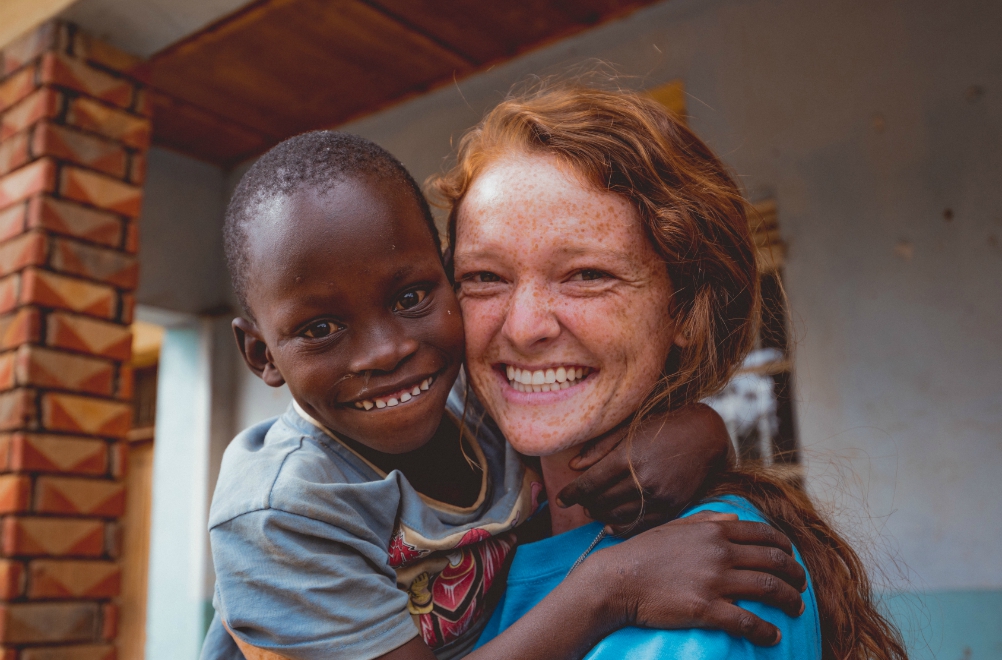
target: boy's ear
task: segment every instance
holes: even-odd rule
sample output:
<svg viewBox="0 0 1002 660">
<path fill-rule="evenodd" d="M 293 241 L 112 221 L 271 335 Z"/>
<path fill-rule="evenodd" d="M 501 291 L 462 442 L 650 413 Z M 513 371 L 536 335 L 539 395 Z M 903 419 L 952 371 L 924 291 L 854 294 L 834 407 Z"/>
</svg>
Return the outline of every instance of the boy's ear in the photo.
<svg viewBox="0 0 1002 660">
<path fill-rule="evenodd" d="M 237 345 L 246 363 L 253 372 L 271 387 L 281 387 L 285 382 L 284 378 L 273 361 L 270 351 L 262 337 L 260 332 L 254 323 L 242 317 L 233 318 L 232 326 Z"/>
</svg>

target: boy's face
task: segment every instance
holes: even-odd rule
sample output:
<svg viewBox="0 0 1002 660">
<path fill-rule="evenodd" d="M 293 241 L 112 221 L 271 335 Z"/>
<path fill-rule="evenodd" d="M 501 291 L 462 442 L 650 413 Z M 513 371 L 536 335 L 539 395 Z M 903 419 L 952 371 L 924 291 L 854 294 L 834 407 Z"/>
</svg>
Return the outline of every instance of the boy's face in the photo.
<svg viewBox="0 0 1002 660">
<path fill-rule="evenodd" d="M 448 393 L 458 373 L 464 350 L 463 328 L 458 304 L 423 216 L 410 191 L 395 181 L 358 178 L 339 182 L 325 194 L 308 187 L 265 204 L 248 240 L 249 273 L 247 300 L 257 320 L 234 319 L 234 330 L 246 361 L 267 384 L 278 387 L 284 382 L 305 411 L 332 430 L 380 452 L 395 454 L 416 450 L 430 439 L 440 423 Z"/>
</svg>

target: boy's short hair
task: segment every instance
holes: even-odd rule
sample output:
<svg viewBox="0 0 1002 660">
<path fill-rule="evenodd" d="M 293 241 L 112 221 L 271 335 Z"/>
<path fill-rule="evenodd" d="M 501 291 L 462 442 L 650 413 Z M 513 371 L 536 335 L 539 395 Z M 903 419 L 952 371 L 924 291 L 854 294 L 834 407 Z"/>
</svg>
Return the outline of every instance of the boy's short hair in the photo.
<svg viewBox="0 0 1002 660">
<path fill-rule="evenodd" d="M 224 250 L 235 294 L 247 314 L 252 315 L 247 300 L 247 289 L 250 266 L 247 245 L 257 207 L 279 196 L 288 196 L 305 187 L 312 187 L 324 193 L 336 184 L 354 177 L 370 177 L 393 180 L 411 191 L 428 225 L 437 249 L 441 252 L 439 233 L 427 202 L 418 184 L 399 160 L 387 151 L 370 140 L 342 132 L 324 130 L 305 133 L 285 140 L 261 156 L 242 177 L 227 207 L 223 226 Z"/>
</svg>

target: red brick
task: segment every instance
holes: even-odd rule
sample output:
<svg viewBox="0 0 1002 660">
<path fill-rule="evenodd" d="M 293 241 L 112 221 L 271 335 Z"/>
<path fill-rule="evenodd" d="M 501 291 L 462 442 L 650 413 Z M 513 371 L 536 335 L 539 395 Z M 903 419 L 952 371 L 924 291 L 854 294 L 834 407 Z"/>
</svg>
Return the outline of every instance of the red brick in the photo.
<svg viewBox="0 0 1002 660">
<path fill-rule="evenodd" d="M 0 176 L 8 173 L 24 165 L 30 160 L 31 156 L 29 152 L 29 136 L 27 132 L 22 132 L 0 141 Z"/>
<path fill-rule="evenodd" d="M 136 98 L 133 109 L 135 113 L 145 117 L 152 117 L 152 105 L 149 92 L 145 87 L 137 89 Z"/>
<path fill-rule="evenodd" d="M 121 400 L 130 401 L 134 398 L 134 372 L 131 366 L 127 365 L 122 365 L 119 369 L 118 377 L 115 389 L 115 397 Z"/>
<path fill-rule="evenodd" d="M 37 90 L 13 107 L 0 118 L 0 139 L 6 139 L 12 135 L 22 131 L 44 118 L 55 118 L 61 110 L 63 95 L 53 88 L 46 87 Z"/>
<path fill-rule="evenodd" d="M 2 521 L 2 547 L 4 556 L 54 556 L 77 557 L 99 557 L 104 553 L 105 541 L 104 523 L 97 519 L 14 516 L 7 516 Z"/>
<path fill-rule="evenodd" d="M 21 274 L 14 274 L 0 279 L 0 314 L 9 311 L 16 307 L 21 285 Z"/>
<path fill-rule="evenodd" d="M 122 178 L 126 177 L 128 164 L 126 151 L 116 143 L 102 138 L 80 132 L 73 129 L 44 122 L 35 127 L 32 140 L 31 153 L 33 157 L 50 156 L 65 160 L 97 170 L 115 177 Z"/>
<path fill-rule="evenodd" d="M 0 391 L 13 389 L 16 385 L 16 377 L 15 373 L 16 355 L 16 351 L 12 351 L 0 354 Z"/>
<path fill-rule="evenodd" d="M 9 443 L 9 469 L 19 471 L 88 475 L 104 475 L 108 470 L 108 443 L 98 439 L 60 435 L 32 433 L 16 433 L 5 436 Z"/>
<path fill-rule="evenodd" d="M 129 81 L 113 76 L 63 54 L 51 52 L 43 54 L 41 68 L 41 83 L 51 84 L 75 90 L 120 107 L 126 108 L 132 104 L 133 86 Z"/>
<path fill-rule="evenodd" d="M 7 433 L 2 433 L 0 436 L 0 472 L 6 472 L 10 470 L 10 460 L 11 446 L 14 438 L 13 434 Z"/>
<path fill-rule="evenodd" d="M 92 131 L 121 142 L 130 147 L 143 150 L 149 147 L 151 136 L 151 124 L 148 118 L 137 116 L 125 111 L 114 108 L 85 97 L 79 97 L 70 103 L 66 119 L 67 123 L 85 130 Z"/>
<path fill-rule="evenodd" d="M 11 644 L 38 644 L 94 641 L 102 631 L 99 605 L 95 603 L 19 603 L 0 605 L 0 642 Z"/>
<path fill-rule="evenodd" d="M 37 479 L 35 494 L 34 510 L 39 513 L 86 515 L 106 517 L 118 517 L 124 513 L 125 491 L 123 483 L 108 480 L 68 477 L 42 476 Z"/>
<path fill-rule="evenodd" d="M 118 621 L 119 615 L 118 606 L 113 603 L 105 603 L 102 607 L 102 624 L 101 639 L 108 641 L 114 640 L 117 635 L 118 629 Z"/>
<path fill-rule="evenodd" d="M 141 188 L 107 176 L 72 166 L 64 166 L 61 171 L 59 190 L 63 197 L 134 218 L 138 217 L 141 208 L 142 192 Z"/>
<path fill-rule="evenodd" d="M 35 81 L 36 65 L 31 65 L 14 74 L 0 82 L 0 112 L 4 111 L 33 92 L 36 88 Z"/>
<path fill-rule="evenodd" d="M 138 222 L 134 221 L 129 221 L 126 226 L 126 239 L 124 249 L 131 254 L 137 254 L 139 249 L 139 229 Z"/>
<path fill-rule="evenodd" d="M 18 346 L 25 343 L 40 341 L 40 312 L 35 308 L 26 307 L 0 317 L 0 350 L 4 350 Z"/>
<path fill-rule="evenodd" d="M 96 280 L 122 288 L 134 289 L 138 282 L 138 265 L 136 257 L 114 250 L 92 246 L 66 239 L 55 239 L 50 265 L 55 270 Z"/>
<path fill-rule="evenodd" d="M 31 478 L 25 475 L 7 474 L 0 476 L 0 513 L 19 513 L 27 510 L 31 494 Z"/>
<path fill-rule="evenodd" d="M 147 158 L 145 153 L 133 153 L 130 158 L 128 176 L 129 181 L 137 185 L 142 185 L 146 177 L 147 165 Z"/>
<path fill-rule="evenodd" d="M 31 198 L 28 207 L 27 227 L 31 228 L 38 227 L 56 233 L 69 236 L 116 248 L 121 242 L 123 229 L 121 219 L 115 214 L 90 208 L 68 201 L 57 200 L 46 196 Z"/>
<path fill-rule="evenodd" d="M 18 385 L 68 390 L 76 392 L 111 396 L 113 390 L 114 374 L 114 364 L 103 359 L 82 356 L 37 346 L 24 345 L 19 348 L 15 371 Z"/>
<path fill-rule="evenodd" d="M 134 294 L 126 293 L 121 296 L 121 308 L 120 321 L 125 324 L 131 324 L 134 319 L 135 305 L 136 303 Z"/>
<path fill-rule="evenodd" d="M 130 444 L 126 441 L 119 441 L 110 444 L 110 468 L 111 476 L 116 479 L 124 479 L 128 470 L 128 453 L 130 449 Z"/>
<path fill-rule="evenodd" d="M 66 25 L 59 21 L 49 21 L 17 38 L 3 47 L 2 54 L 3 67 L 2 74 L 8 74 L 18 69 L 48 50 L 65 48 L 68 42 L 68 37 Z"/>
<path fill-rule="evenodd" d="M 53 312 L 48 315 L 45 343 L 51 346 L 64 348 L 126 362 L 131 356 L 132 331 L 129 327 L 121 324 L 106 322 L 62 312 Z M 0 339 L 2 337 L 4 317 L 0 317 Z"/>
<path fill-rule="evenodd" d="M 55 162 L 49 159 L 42 159 L 0 177 L 0 208 L 4 208 L 40 192 L 52 192 L 55 188 L 56 169 Z"/>
<path fill-rule="evenodd" d="M 33 268 L 27 268 L 22 273 L 23 280 L 21 284 L 19 300 L 21 304 L 37 304 L 41 306 L 53 307 L 109 319 L 114 317 L 116 304 L 115 290 L 110 287 Z"/>
<path fill-rule="evenodd" d="M 0 244 L 0 277 L 23 269 L 27 266 L 43 266 L 46 260 L 47 244 L 46 236 L 40 232 L 28 232 Z"/>
<path fill-rule="evenodd" d="M 15 660 L 117 660 L 116 647 L 109 644 L 89 644 L 82 645 L 47 647 L 30 647 L 22 649 L 19 657 Z"/>
<path fill-rule="evenodd" d="M 37 560 L 29 563 L 27 596 L 32 599 L 53 598 L 68 598 L 91 599 L 110 598 L 120 595 L 121 571 L 116 563 L 104 561 L 57 560 Z"/>
<path fill-rule="evenodd" d="M 120 524 L 116 522 L 110 522 L 105 525 L 104 547 L 104 551 L 107 556 L 113 559 L 117 559 L 121 557 L 122 541 L 122 528 Z"/>
<path fill-rule="evenodd" d="M 78 30 L 74 36 L 73 52 L 76 57 L 82 59 L 106 69 L 110 69 L 127 75 L 131 78 L 143 77 L 146 73 L 146 61 L 136 56 L 121 50 L 99 39 L 95 39 L 82 30 Z"/>
<path fill-rule="evenodd" d="M 0 599 L 7 600 L 11 600 L 19 597 L 25 592 L 25 573 L 24 566 L 21 562 L 6 560 L 0 560 Z"/>
<path fill-rule="evenodd" d="M 21 233 L 25 230 L 25 225 L 28 203 L 21 203 L 0 211 L 0 241 L 8 239 Z"/>
<path fill-rule="evenodd" d="M 119 438 L 126 436 L 131 426 L 132 416 L 132 407 L 125 403 L 83 396 L 50 392 L 42 396 L 42 423 L 45 429 Z"/>
<path fill-rule="evenodd" d="M 16 389 L 16 390 L 0 393 L 0 431 L 6 431 L 37 427 L 36 421 L 37 411 L 34 391 L 27 389 Z"/>
</svg>

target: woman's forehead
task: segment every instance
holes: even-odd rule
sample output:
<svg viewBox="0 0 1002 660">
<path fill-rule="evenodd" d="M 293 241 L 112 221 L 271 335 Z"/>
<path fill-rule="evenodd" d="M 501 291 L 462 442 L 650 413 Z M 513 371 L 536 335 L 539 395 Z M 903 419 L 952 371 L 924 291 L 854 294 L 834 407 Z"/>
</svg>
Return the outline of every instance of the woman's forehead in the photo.
<svg viewBox="0 0 1002 660">
<path fill-rule="evenodd" d="M 474 243 L 523 243 L 538 250 L 543 241 L 551 240 L 560 243 L 561 249 L 582 250 L 585 243 L 608 248 L 645 238 L 636 210 L 625 197 L 599 189 L 569 165 L 552 156 L 519 154 L 496 160 L 475 178 L 457 216 L 457 250 L 472 249 Z"/>
</svg>

